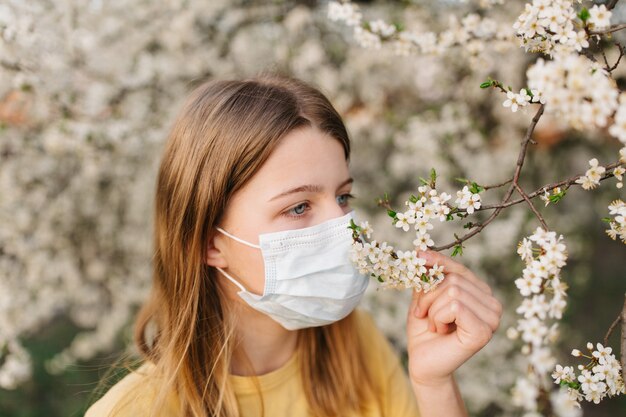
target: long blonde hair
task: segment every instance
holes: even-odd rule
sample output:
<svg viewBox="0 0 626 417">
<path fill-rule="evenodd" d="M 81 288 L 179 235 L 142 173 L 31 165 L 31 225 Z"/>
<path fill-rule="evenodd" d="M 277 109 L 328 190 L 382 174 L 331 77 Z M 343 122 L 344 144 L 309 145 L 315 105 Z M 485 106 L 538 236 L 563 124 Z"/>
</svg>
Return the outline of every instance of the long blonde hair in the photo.
<svg viewBox="0 0 626 417">
<path fill-rule="evenodd" d="M 212 80 L 203 82 L 192 91 L 172 127 L 166 142 L 156 185 L 154 231 L 153 282 L 150 296 L 139 312 L 135 325 L 134 339 L 143 359 L 155 364 L 152 382 L 157 387 L 153 411 L 160 409 L 167 397 L 175 392 L 183 415 L 233 417 L 240 416 L 235 395 L 228 378 L 234 343 L 234 325 L 228 319 L 226 298 L 217 284 L 216 269 L 203 262 L 207 243 L 215 231 L 231 197 L 255 174 L 281 139 L 292 130 L 305 126 L 314 126 L 338 140 L 343 145 L 346 161 L 350 154 L 350 141 L 342 119 L 326 97 L 316 88 L 300 80 L 275 72 L 265 72 L 244 80 Z M 361 414 L 376 396 L 377 383 L 369 372 L 353 313 L 330 325 L 299 330 L 297 343 L 303 387 L 312 414 L 321 417 Z M 155 329 L 153 337 L 149 337 L 151 325 Z"/>
</svg>

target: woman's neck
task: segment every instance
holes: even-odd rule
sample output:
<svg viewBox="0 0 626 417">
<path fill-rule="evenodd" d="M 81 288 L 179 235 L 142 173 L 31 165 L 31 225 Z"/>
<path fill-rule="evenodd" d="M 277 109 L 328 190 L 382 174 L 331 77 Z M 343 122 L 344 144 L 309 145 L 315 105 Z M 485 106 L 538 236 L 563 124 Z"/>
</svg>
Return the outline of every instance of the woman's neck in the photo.
<svg viewBox="0 0 626 417">
<path fill-rule="evenodd" d="M 243 306 L 238 313 L 238 320 L 239 326 L 236 330 L 239 342 L 234 351 L 229 373 L 240 376 L 261 375 L 276 370 L 285 364 L 294 354 L 296 347 L 298 331 L 291 331 L 284 328 L 270 317 L 247 306 Z M 245 356 L 250 360 L 253 370 L 248 368 Z"/>
</svg>

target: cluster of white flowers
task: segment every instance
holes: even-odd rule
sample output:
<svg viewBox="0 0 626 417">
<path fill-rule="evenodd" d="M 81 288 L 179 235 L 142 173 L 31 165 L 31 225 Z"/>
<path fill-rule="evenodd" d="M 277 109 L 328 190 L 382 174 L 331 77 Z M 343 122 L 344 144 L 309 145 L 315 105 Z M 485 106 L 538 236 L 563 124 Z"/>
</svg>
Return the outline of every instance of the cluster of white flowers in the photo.
<svg viewBox="0 0 626 417">
<path fill-rule="evenodd" d="M 609 128 L 609 133 L 615 137 L 621 142 L 623 146 L 620 151 L 621 158 L 622 162 L 626 162 L 626 93 L 622 91 L 619 95 L 618 104 L 618 108 L 614 116 L 614 120 L 613 124 Z"/>
<path fill-rule="evenodd" d="M 457 191 L 457 198 L 455 201 L 459 208 L 464 209 L 470 214 L 474 212 L 475 209 L 479 209 L 481 205 L 481 199 L 480 195 L 469 190 L 469 186 L 465 185 L 462 190 Z M 446 193 L 442 193 L 442 199 L 445 194 Z"/>
<path fill-rule="evenodd" d="M 417 291 L 427 292 L 435 288 L 444 278 L 443 267 L 436 264 L 429 268 L 425 267 L 426 260 L 418 256 L 416 250 L 410 250 L 406 251 L 396 250 L 385 242 L 380 243 L 373 239 L 371 242 L 355 241 L 351 253 L 351 260 L 359 268 L 359 272 L 377 278 L 383 288 L 394 288 L 398 289 L 413 288 Z M 361 223 L 359 227 L 367 227 L 366 223 Z"/>
<path fill-rule="evenodd" d="M 608 120 L 618 106 L 618 98 L 619 92 L 614 81 L 599 63 L 590 61 L 587 57 L 577 54 L 558 54 L 549 62 L 540 57 L 527 71 L 528 85 L 532 92 L 537 91 L 545 100 L 547 113 L 550 113 L 577 129 L 606 126 Z"/>
<path fill-rule="evenodd" d="M 532 4 L 526 3 L 524 12 L 518 18 L 513 26 L 520 38 L 521 46 L 525 47 L 526 51 L 536 52 L 538 51 L 550 54 L 555 50 L 572 49 L 580 50 L 589 46 L 585 30 L 575 31 L 574 22 L 576 15 L 571 0 L 533 0 Z"/>
<path fill-rule="evenodd" d="M 588 190 L 593 189 L 600 184 L 600 180 L 605 172 L 606 168 L 598 164 L 597 158 L 593 158 L 589 161 L 590 167 L 585 174 L 579 177 L 575 182 L 581 185 L 583 189 Z"/>
<path fill-rule="evenodd" d="M 419 291 L 427 292 L 435 287 L 444 277 L 443 268 L 436 265 L 429 269 L 424 266 L 425 260 L 419 257 L 416 250 L 404 251 L 396 250 L 386 242 L 379 243 L 375 240 L 363 242 L 363 237 L 370 239 L 373 230 L 366 220 L 359 225 L 352 224 L 354 242 L 351 255 L 351 259 L 363 274 L 369 274 L 379 280 L 383 287 L 404 288 L 412 287 Z M 480 186 L 472 182 L 472 189 L 467 185 L 457 192 L 456 207 L 450 207 L 448 203 L 452 196 L 444 192 L 439 192 L 429 184 L 425 184 L 418 187 L 418 196 L 412 195 L 405 203 L 409 208 L 404 212 L 388 211 L 393 220 L 395 227 L 407 232 L 411 228 L 415 229 L 416 237 L 412 243 L 419 250 L 424 251 L 435 244 L 428 231 L 434 228 L 431 222 L 436 219 L 442 222 L 452 219 L 452 210 L 462 217 L 459 211 L 465 210 L 469 215 L 481 206 L 480 194 L 471 190 L 481 190 Z"/>
<path fill-rule="evenodd" d="M 516 112 L 519 107 L 524 107 L 532 102 L 538 102 L 543 99 L 541 98 L 538 92 L 537 92 L 531 96 L 525 88 L 521 88 L 519 93 L 516 93 L 511 90 L 507 91 L 507 97 L 502 106 L 510 108 L 512 112 Z"/>
<path fill-rule="evenodd" d="M 354 242 L 351 255 L 351 259 L 363 274 L 369 274 L 380 281 L 383 287 L 400 288 L 407 288 L 411 287 L 418 291 L 428 292 L 444 279 L 443 266 L 433 265 L 432 269 L 424 267 L 426 260 L 419 257 L 416 250 L 403 251 L 395 249 L 386 242 L 379 243 L 375 239 L 370 242 L 363 241 L 362 237 L 370 238 L 373 231 L 368 222 L 362 222 L 359 226 L 353 225 L 353 232 Z M 412 226 L 416 232 L 416 238 L 412 243 L 420 250 L 426 250 L 434 244 L 428 232 L 434 226 L 429 222 L 435 218 L 445 222 L 451 210 L 447 203 L 451 196 L 445 192 L 438 194 L 437 190 L 427 185 L 418 186 L 418 196 L 412 196 L 405 204 L 410 208 L 403 213 L 390 211 L 395 227 L 408 231 Z M 471 193 L 463 193 L 456 202 L 463 201 L 467 203 L 466 198 L 471 198 Z"/>
<path fill-rule="evenodd" d="M 626 244 L 626 204 L 623 200 L 619 199 L 615 200 L 608 206 L 610 215 L 614 216 L 614 219 L 608 218 L 607 219 L 610 228 L 605 231 L 613 240 L 616 240 L 618 236 L 622 242 Z"/>
<path fill-rule="evenodd" d="M 566 304 L 565 300 L 567 285 L 560 280 L 560 269 L 566 264 L 567 254 L 562 235 L 557 236 L 556 232 L 538 227 L 533 234 L 519 242 L 517 252 L 526 265 L 522 277 L 515 280 L 515 284 L 524 298 L 523 302 L 515 311 L 523 317 L 518 319 L 517 326 L 507 329 L 507 336 L 511 339 L 521 338 L 524 343 L 520 352 L 527 356 L 528 366 L 528 374 L 519 378 L 512 390 L 513 400 L 515 404 L 524 408 L 528 411 L 536 411 L 538 393 L 542 378 L 557 362 L 548 344 L 558 338 L 558 322 L 554 322 L 549 328 L 545 322 L 546 318 L 561 319 Z M 533 247 L 533 241 L 538 247 Z"/>
<path fill-rule="evenodd" d="M 590 29 L 600 29 L 609 26 L 611 14 L 604 5 L 600 6 L 594 5 L 589 11 L 582 9 L 583 17 L 577 15 L 574 9 L 572 0 L 533 0 L 533 2 L 525 4 L 525 9 L 513 26 L 517 31 L 521 44 L 526 51 L 547 53 L 551 56 L 556 53 L 566 53 L 580 50 L 589 46 L 588 35 L 583 28 L 576 30 L 576 26 L 580 26 L 586 21 Z M 577 21 L 577 17 L 585 20 L 580 22 Z"/>
<path fill-rule="evenodd" d="M 348 2 L 341 3 L 336 1 L 330 1 L 328 4 L 328 11 L 327 9 L 328 18 L 333 21 L 341 21 L 345 23 L 350 26 L 360 26 L 362 18 L 362 14 L 359 9 L 359 6 Z"/>
<path fill-rule="evenodd" d="M 586 365 L 577 365 L 581 375 L 575 376 L 574 367 L 557 364 L 552 375 L 555 384 L 566 387 L 570 398 L 580 407 L 579 401 L 584 400 L 598 404 L 604 398 L 626 393 L 626 389 L 621 372 L 621 365 L 612 352 L 612 348 L 598 343 L 595 350 L 592 343 L 588 341 L 587 346 L 590 355 L 586 355 L 577 349 L 572 349 L 571 355 L 577 357 L 586 357 L 590 362 Z"/>
<path fill-rule="evenodd" d="M 342 2 L 330 1 L 328 5 L 327 14 L 330 20 L 344 23 L 353 28 L 355 41 L 362 47 L 380 49 L 382 41 L 390 42 L 396 54 L 407 55 L 416 52 L 423 54 L 440 54 L 453 46 L 463 46 L 462 51 L 472 56 L 484 51 L 487 47 L 484 42 L 488 40 L 491 48 L 503 49 L 512 45 L 515 37 L 509 25 L 499 24 L 496 20 L 481 16 L 476 13 L 467 14 L 460 22 L 455 16 L 449 16 L 448 29 L 438 34 L 430 31 L 419 32 L 406 30 L 400 30 L 394 25 L 389 24 L 380 19 L 364 23 L 362 14 L 358 6 L 346 0 Z M 499 0 L 491 0 L 483 4 L 486 7 L 501 1 Z"/>
</svg>

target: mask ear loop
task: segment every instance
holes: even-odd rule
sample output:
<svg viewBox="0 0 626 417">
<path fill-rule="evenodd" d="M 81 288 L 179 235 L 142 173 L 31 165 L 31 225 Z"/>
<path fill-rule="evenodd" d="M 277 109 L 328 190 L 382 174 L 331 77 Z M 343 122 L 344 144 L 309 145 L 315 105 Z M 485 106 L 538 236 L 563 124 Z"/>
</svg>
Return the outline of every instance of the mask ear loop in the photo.
<svg viewBox="0 0 626 417">
<path fill-rule="evenodd" d="M 244 292 L 246 292 L 246 289 L 238 282 L 232 277 L 228 274 L 222 269 L 221 268 L 216 266 L 215 268 L 218 270 L 232 282 Z"/>
<path fill-rule="evenodd" d="M 217 230 L 239 242 L 252 247 L 255 248 L 261 248 L 260 245 L 256 245 L 248 242 L 233 235 L 232 235 L 221 228 L 220 227 L 216 227 Z"/>
<path fill-rule="evenodd" d="M 221 228 L 220 227 L 216 227 L 217 230 L 239 242 L 252 247 L 261 249 L 259 245 L 255 245 L 237 237 L 233 235 L 232 235 Z M 248 291 L 238 282 L 231 276 L 228 274 L 222 269 L 221 268 L 216 266 L 215 268 L 218 270 L 226 277 L 244 292 Z"/>
</svg>

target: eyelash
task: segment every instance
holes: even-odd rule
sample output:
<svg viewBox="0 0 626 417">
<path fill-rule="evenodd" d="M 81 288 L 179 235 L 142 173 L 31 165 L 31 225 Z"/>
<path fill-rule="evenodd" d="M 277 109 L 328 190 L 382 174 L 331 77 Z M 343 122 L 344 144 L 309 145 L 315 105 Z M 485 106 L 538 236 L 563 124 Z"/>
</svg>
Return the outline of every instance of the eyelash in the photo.
<svg viewBox="0 0 626 417">
<path fill-rule="evenodd" d="M 292 210 L 301 206 L 304 204 L 308 205 L 308 202 L 304 202 L 297 205 L 282 213 L 283 216 L 295 219 L 302 217 L 306 213 L 298 214 L 294 215 L 289 213 L 292 211 Z M 355 195 L 354 195 L 350 193 L 345 193 L 340 195 L 340 196 L 344 196 L 348 199 L 345 204 L 346 204 L 350 201 L 348 200 L 355 198 Z"/>
</svg>

